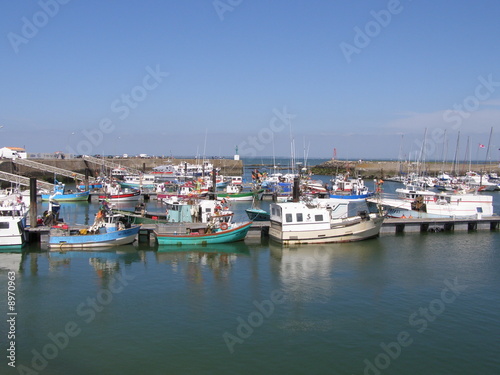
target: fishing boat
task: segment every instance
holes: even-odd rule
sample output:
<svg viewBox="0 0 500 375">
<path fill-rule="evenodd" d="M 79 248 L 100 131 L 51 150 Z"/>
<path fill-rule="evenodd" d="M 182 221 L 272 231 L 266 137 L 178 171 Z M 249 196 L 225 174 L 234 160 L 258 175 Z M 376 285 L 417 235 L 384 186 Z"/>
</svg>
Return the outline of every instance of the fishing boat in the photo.
<svg viewBox="0 0 500 375">
<path fill-rule="evenodd" d="M 119 181 L 120 185 L 125 188 L 146 189 L 154 189 L 156 185 L 155 182 L 155 176 L 152 174 L 142 174 L 140 175 L 127 175 L 123 176 L 123 181 Z"/>
<path fill-rule="evenodd" d="M 111 202 L 122 202 L 137 201 L 141 198 L 141 194 L 140 190 L 136 189 L 123 188 L 117 183 L 105 184 L 105 193 L 99 196 L 99 201 L 107 200 Z"/>
<path fill-rule="evenodd" d="M 481 218 L 483 215 L 488 216 L 493 216 L 493 197 L 490 195 L 482 195 L 461 191 L 455 193 L 445 192 L 437 192 L 420 189 L 412 185 L 408 185 L 404 188 L 396 189 L 396 196 L 392 196 L 387 194 L 380 196 L 367 199 L 370 203 L 382 206 L 387 212 L 387 217 L 400 218 Z"/>
<path fill-rule="evenodd" d="M 257 206 L 256 199 L 254 199 L 252 203 L 252 207 L 247 209 L 245 209 L 245 211 L 249 219 L 253 221 L 269 221 L 270 217 L 270 213 L 264 210 Z"/>
<path fill-rule="evenodd" d="M 162 200 L 166 207 L 164 212 L 150 212 L 143 203 L 136 205 L 134 211 L 112 208 L 112 212 L 123 215 L 132 223 L 137 224 L 179 223 L 208 223 L 211 217 L 215 214 L 220 217 L 225 217 L 234 216 L 233 212 L 228 210 L 226 206 L 222 206 L 220 202 L 213 200 L 208 200 L 186 199 L 175 197 Z"/>
<path fill-rule="evenodd" d="M 245 209 L 245 211 L 249 219 L 253 221 L 269 221 L 270 219 L 270 213 L 262 209 L 258 208 L 247 208 L 249 209 Z"/>
<path fill-rule="evenodd" d="M 55 196 L 57 196 L 57 201 L 62 202 L 89 201 L 90 191 L 77 192 L 67 191 L 66 192 L 65 185 L 60 182 L 58 184 L 54 185 L 54 189 L 52 193 L 47 193 L 41 194 L 42 201 L 48 201 Z"/>
<path fill-rule="evenodd" d="M 255 196 L 260 196 L 264 190 L 262 189 L 258 191 L 243 191 L 242 186 L 238 185 L 233 185 L 231 184 L 226 186 L 225 191 L 217 194 L 217 199 L 220 200 L 225 199 L 229 201 L 249 201 L 253 200 Z"/>
<path fill-rule="evenodd" d="M 173 183 L 158 184 L 156 189 L 157 195 L 158 200 L 162 200 L 169 199 L 173 197 L 180 198 L 201 198 L 206 196 L 208 192 L 208 188 L 202 188 L 201 184 L 197 183 L 195 184 L 191 181 L 190 181 L 181 185 Z"/>
<path fill-rule="evenodd" d="M 246 236 L 251 226 L 252 222 L 240 223 L 231 223 L 214 221 L 208 224 L 198 223 L 180 223 L 176 226 L 158 224 L 154 232 L 159 245 L 203 245 L 228 243 L 243 240 Z"/>
<path fill-rule="evenodd" d="M 123 245 L 133 243 L 141 227 L 140 225 L 131 225 L 124 220 L 122 215 L 111 214 L 107 215 L 102 212 L 104 211 L 99 211 L 93 226 L 82 228 L 72 228 L 65 224 L 62 224 L 52 227 L 49 233 L 49 239 L 48 244 L 51 251 L 71 249 L 102 248 Z"/>
<path fill-rule="evenodd" d="M 27 242 L 27 234 L 25 230 L 27 218 L 28 208 L 22 201 L 19 195 L 13 195 L 3 198 L 0 202 L 0 251 L 15 248 L 20 248 Z"/>
<path fill-rule="evenodd" d="M 101 178 L 98 178 L 97 180 L 91 183 L 88 183 L 86 184 L 83 182 L 78 183 L 76 187 L 81 191 L 90 190 L 100 189 L 104 187 L 103 182 Z"/>
<path fill-rule="evenodd" d="M 99 195 L 99 201 L 108 200 L 112 202 L 125 202 L 136 201 L 140 200 L 141 196 L 141 192 L 139 190 L 131 189 L 125 189 L 121 191 L 114 194 Z"/>
<path fill-rule="evenodd" d="M 330 198 L 353 199 L 365 199 L 373 195 L 365 185 L 363 180 L 360 178 L 347 178 L 342 175 L 338 175 L 333 179 L 331 180 L 332 184 L 332 189 L 330 193 Z"/>
<path fill-rule="evenodd" d="M 330 243 L 360 241 L 378 236 L 384 218 L 377 213 L 370 213 L 366 201 L 357 199 L 352 200 L 328 198 L 326 199 L 316 199 L 306 202 L 273 203 L 270 207 L 271 211 L 269 235 L 271 239 L 284 245 Z"/>
</svg>

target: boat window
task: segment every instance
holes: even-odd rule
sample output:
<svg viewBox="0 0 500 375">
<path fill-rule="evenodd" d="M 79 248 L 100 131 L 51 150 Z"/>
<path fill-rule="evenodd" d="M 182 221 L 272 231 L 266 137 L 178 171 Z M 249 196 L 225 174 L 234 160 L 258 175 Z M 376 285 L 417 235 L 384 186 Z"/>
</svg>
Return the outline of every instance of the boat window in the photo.
<svg viewBox="0 0 500 375">
<path fill-rule="evenodd" d="M 292 214 L 288 213 L 286 215 L 286 222 L 292 222 L 293 218 L 292 220 Z"/>
<path fill-rule="evenodd" d="M 303 222 L 303 214 L 301 213 L 297 213 L 296 216 L 297 222 Z"/>
<path fill-rule="evenodd" d="M 9 227 L 9 222 L 0 222 L 0 229 L 8 229 Z"/>
<path fill-rule="evenodd" d="M 323 215 L 321 214 L 317 215 L 315 215 L 315 221 L 323 221 Z"/>
</svg>

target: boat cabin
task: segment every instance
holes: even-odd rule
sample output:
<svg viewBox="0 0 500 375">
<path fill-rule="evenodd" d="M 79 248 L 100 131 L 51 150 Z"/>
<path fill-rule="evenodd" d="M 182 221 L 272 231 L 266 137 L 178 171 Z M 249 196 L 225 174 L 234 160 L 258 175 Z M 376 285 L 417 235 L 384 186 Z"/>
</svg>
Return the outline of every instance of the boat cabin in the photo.
<svg viewBox="0 0 500 375">
<path fill-rule="evenodd" d="M 275 203 L 270 205 L 270 217 L 271 225 L 276 225 L 280 226 L 282 231 L 297 231 L 329 229 L 330 227 L 330 216 L 328 211 L 323 208 L 311 208 L 300 202 L 289 202 L 285 203 Z"/>
</svg>

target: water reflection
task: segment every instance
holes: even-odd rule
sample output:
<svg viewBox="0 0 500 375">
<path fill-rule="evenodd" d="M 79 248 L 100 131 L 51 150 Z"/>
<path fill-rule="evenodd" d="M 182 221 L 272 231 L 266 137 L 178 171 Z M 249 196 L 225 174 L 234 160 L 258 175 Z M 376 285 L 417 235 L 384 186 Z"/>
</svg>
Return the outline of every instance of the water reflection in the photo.
<svg viewBox="0 0 500 375">
<path fill-rule="evenodd" d="M 84 201 L 78 201 L 76 202 L 60 202 L 61 208 L 60 207 L 59 218 L 63 219 L 66 223 L 73 224 L 80 224 L 89 225 L 90 220 L 90 216 L 92 216 L 92 223 L 93 221 L 96 208 L 88 202 Z M 47 210 L 49 206 L 49 202 L 45 202 L 38 203 L 38 214 L 40 215 Z"/>
<path fill-rule="evenodd" d="M 203 268 L 211 270 L 216 279 L 226 278 L 233 267 L 238 258 L 242 256 L 248 256 L 250 252 L 249 248 L 243 241 L 239 242 L 224 244 L 215 244 L 203 246 L 184 246 L 180 247 L 174 246 L 160 246 L 155 254 L 156 258 L 158 262 L 170 264 L 174 272 L 185 272 L 189 280 L 199 283 L 203 282 Z"/>
<path fill-rule="evenodd" d="M 12 271 L 20 271 L 22 268 L 22 263 L 24 258 L 24 254 L 20 251 L 0 251 L 0 273 Z"/>
</svg>

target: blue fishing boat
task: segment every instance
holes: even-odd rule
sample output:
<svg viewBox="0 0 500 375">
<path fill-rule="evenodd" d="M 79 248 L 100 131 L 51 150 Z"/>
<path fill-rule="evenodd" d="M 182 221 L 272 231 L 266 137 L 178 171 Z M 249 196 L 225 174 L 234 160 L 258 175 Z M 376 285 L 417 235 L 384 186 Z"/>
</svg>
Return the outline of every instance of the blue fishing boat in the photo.
<svg viewBox="0 0 500 375">
<path fill-rule="evenodd" d="M 94 223 L 90 228 L 71 228 L 67 225 L 63 224 L 52 227 L 49 234 L 49 247 L 51 251 L 70 249 L 101 248 L 130 244 L 134 241 L 141 227 L 140 225 L 130 225 L 124 219 L 122 215 L 110 215 L 105 217 L 103 212 L 99 210 Z"/>
<path fill-rule="evenodd" d="M 90 191 L 78 192 L 65 191 L 65 185 L 59 182 L 58 184 L 54 186 L 54 191 L 50 194 L 42 194 L 41 197 L 42 201 L 48 201 L 57 197 L 57 201 L 64 202 L 88 201 L 90 196 Z"/>
<path fill-rule="evenodd" d="M 77 187 L 79 190 L 83 190 L 87 189 L 91 190 L 104 188 L 103 187 L 103 183 L 101 182 L 96 182 L 94 183 L 90 183 L 87 185 L 86 185 L 82 183 L 78 184 Z"/>
<path fill-rule="evenodd" d="M 154 231 L 159 245 L 202 245 L 228 243 L 243 240 L 246 236 L 251 226 L 252 222 L 240 224 L 229 224 L 225 222 L 215 225 L 209 223 L 208 225 L 200 223 L 187 225 L 189 224 L 182 223 L 178 226 L 167 225 L 167 226 L 158 225 Z"/>
</svg>

